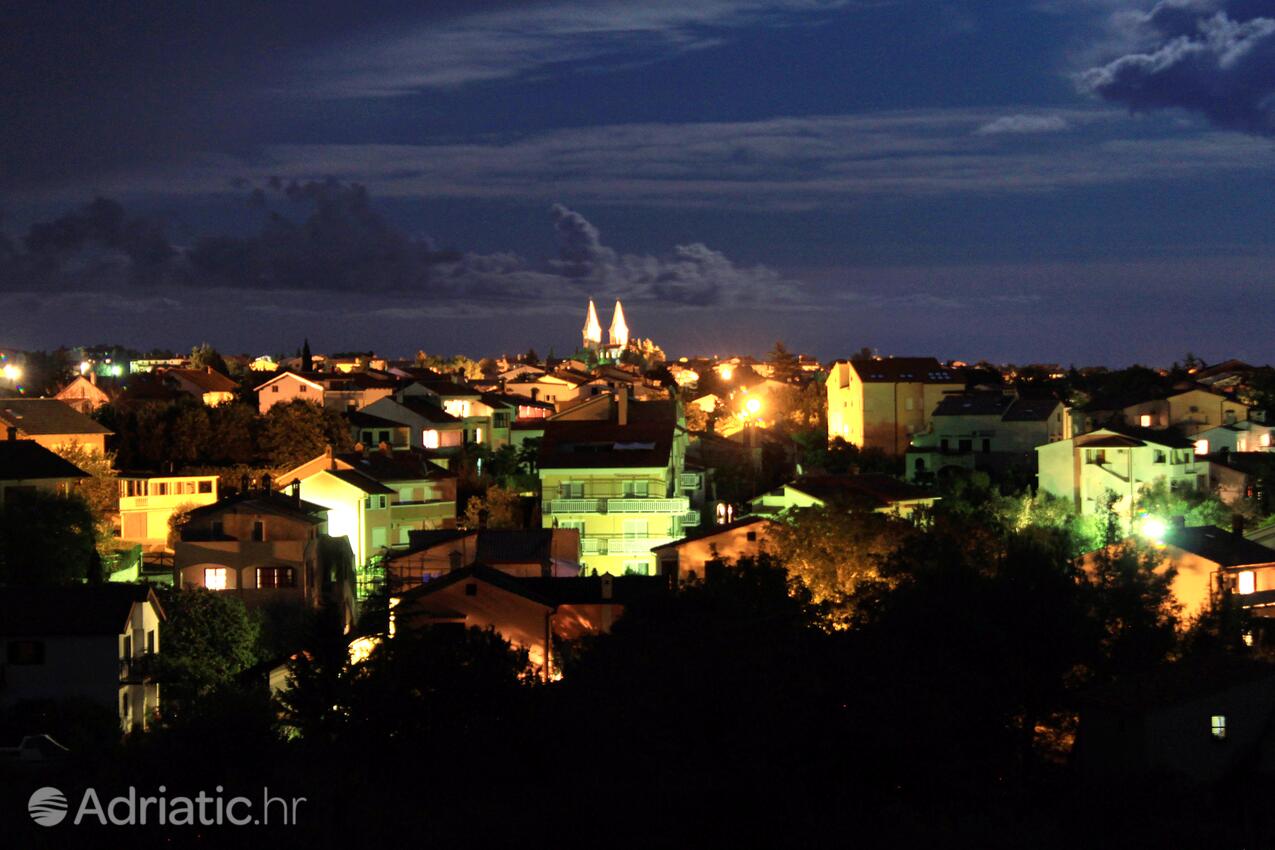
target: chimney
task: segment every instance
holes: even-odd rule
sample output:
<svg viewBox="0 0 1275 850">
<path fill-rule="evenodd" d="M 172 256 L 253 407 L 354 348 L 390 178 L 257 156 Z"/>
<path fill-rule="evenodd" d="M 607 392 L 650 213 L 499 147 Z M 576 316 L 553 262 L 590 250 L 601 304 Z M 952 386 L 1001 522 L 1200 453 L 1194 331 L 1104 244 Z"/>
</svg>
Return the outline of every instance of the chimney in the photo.
<svg viewBox="0 0 1275 850">
<path fill-rule="evenodd" d="M 89 369 L 88 374 L 90 383 L 94 386 L 96 386 L 98 377 L 95 369 Z"/>
<path fill-rule="evenodd" d="M 628 408 L 629 400 L 627 387 L 618 391 L 616 395 L 617 405 L 617 423 L 622 426 L 628 425 Z"/>
<path fill-rule="evenodd" d="M 1239 514 L 1233 514 L 1232 519 L 1232 533 L 1237 537 L 1243 537 L 1245 526 L 1245 520 L 1243 516 Z"/>
<path fill-rule="evenodd" d="M 449 568 L 454 571 L 462 568 L 462 553 L 458 550 L 453 550 L 448 554 L 449 564 Z"/>
<path fill-rule="evenodd" d="M 18 430 L 16 426 L 10 425 L 6 429 L 7 440 L 11 441 L 15 441 L 18 439 L 17 434 Z"/>
<path fill-rule="evenodd" d="M 273 483 L 272 476 L 268 473 L 264 473 L 261 479 L 262 492 L 268 495 L 274 491 L 272 487 Z"/>
<path fill-rule="evenodd" d="M 613 599 L 613 585 L 614 577 L 608 574 L 602 575 L 600 581 L 601 597 L 604 601 Z"/>
<path fill-rule="evenodd" d="M 325 457 L 328 462 L 328 467 L 331 471 L 336 469 L 336 463 L 334 457 L 332 445 L 330 444 L 325 447 Z"/>
<path fill-rule="evenodd" d="M 300 492 L 301 488 L 301 483 L 299 478 L 292 481 L 291 486 L 291 496 L 295 506 L 299 507 L 301 500 Z"/>
<path fill-rule="evenodd" d="M 250 482 L 249 474 L 245 473 L 240 476 L 240 494 L 245 495 L 249 492 Z"/>
</svg>

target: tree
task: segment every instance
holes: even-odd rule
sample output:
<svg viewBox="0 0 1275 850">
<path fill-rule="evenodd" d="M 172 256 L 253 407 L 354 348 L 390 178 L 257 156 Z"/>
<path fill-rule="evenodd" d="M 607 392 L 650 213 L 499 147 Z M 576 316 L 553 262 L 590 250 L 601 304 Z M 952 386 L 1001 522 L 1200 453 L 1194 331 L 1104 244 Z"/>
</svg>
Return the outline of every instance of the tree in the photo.
<svg viewBox="0 0 1275 850">
<path fill-rule="evenodd" d="M 279 469 L 290 469 L 322 454 L 329 445 L 336 451 L 348 451 L 353 445 L 349 427 L 338 413 L 308 402 L 299 400 L 284 404 L 277 404 L 271 407 L 265 418 L 260 437 L 260 451 L 269 464 Z"/>
<path fill-rule="evenodd" d="M 1136 541 L 1126 541 L 1104 547 L 1096 552 L 1087 574 L 1091 592 L 1093 615 L 1101 627 L 1102 635 L 1098 668 L 1101 674 L 1108 676 L 1148 669 L 1164 660 L 1174 647 L 1180 607 L 1174 599 L 1170 590 L 1177 568 L 1163 565 L 1163 554 Z"/>
<path fill-rule="evenodd" d="M 48 585 L 79 581 L 88 577 L 97 557 L 94 515 L 85 500 L 77 495 L 65 496 L 41 490 L 15 494 L 0 504 L 0 584 Z"/>
<path fill-rule="evenodd" d="M 160 654 L 162 697 L 169 711 L 179 714 L 190 709 L 199 698 L 214 688 L 228 683 L 240 673 L 257 662 L 256 648 L 259 640 L 259 625 L 236 595 L 197 588 L 178 589 L 162 587 L 155 588 L 166 616 L 163 634 L 163 650 Z"/>
<path fill-rule="evenodd" d="M 887 560 L 916 530 L 905 521 L 885 514 L 862 510 L 845 511 L 834 508 L 799 508 L 787 513 L 783 521 L 770 535 L 771 547 L 777 558 L 786 565 L 791 579 L 807 591 L 813 603 L 827 607 L 830 625 L 843 625 L 850 612 L 850 602 L 860 582 L 887 581 L 882 569 Z"/>
<path fill-rule="evenodd" d="M 301 351 L 301 370 L 306 373 L 313 371 L 313 359 L 309 343 L 305 337 Z"/>
<path fill-rule="evenodd" d="M 777 341 L 767 358 L 772 370 L 772 379 L 786 383 L 793 383 L 799 380 L 801 376 L 800 360 L 798 356 L 790 352 L 782 341 Z"/>
<path fill-rule="evenodd" d="M 191 368 L 201 370 L 209 368 L 223 375 L 228 375 L 229 371 L 224 359 L 217 350 L 205 341 L 192 349 L 190 356 Z"/>
<path fill-rule="evenodd" d="M 175 467 L 180 467 L 197 462 L 204 458 L 211 443 L 212 431 L 208 408 L 197 402 L 183 400 L 174 407 L 168 426 L 167 460 Z"/>
<path fill-rule="evenodd" d="M 208 411 L 210 434 L 206 460 L 220 464 L 251 464 L 256 459 L 256 433 L 260 424 L 256 408 L 244 403 L 237 402 L 215 406 Z"/>
<path fill-rule="evenodd" d="M 1167 521 L 1174 517 L 1182 516 L 1190 526 L 1213 525 L 1224 527 L 1232 512 L 1214 492 L 1172 489 L 1165 478 L 1161 477 L 1150 485 L 1143 488 L 1136 501 L 1135 510 L 1159 517 Z"/>
<path fill-rule="evenodd" d="M 75 491 L 85 502 L 92 514 L 99 555 L 103 554 L 112 544 L 114 519 L 119 511 L 119 483 L 114 470 L 115 454 L 92 451 L 77 441 L 56 448 L 57 454 L 92 477 L 78 480 L 74 485 Z"/>
<path fill-rule="evenodd" d="M 464 520 L 466 527 L 471 528 L 515 529 L 523 527 L 523 514 L 520 497 L 516 491 L 497 486 L 490 486 L 483 497 L 472 496 L 466 505 Z"/>
</svg>

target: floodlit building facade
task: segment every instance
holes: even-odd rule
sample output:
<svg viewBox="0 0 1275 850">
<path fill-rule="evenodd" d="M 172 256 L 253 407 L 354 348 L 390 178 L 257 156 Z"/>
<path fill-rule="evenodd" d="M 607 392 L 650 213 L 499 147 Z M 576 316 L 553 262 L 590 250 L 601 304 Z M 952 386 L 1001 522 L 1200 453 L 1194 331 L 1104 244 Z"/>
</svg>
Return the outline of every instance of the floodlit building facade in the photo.
<svg viewBox="0 0 1275 850">
<path fill-rule="evenodd" d="M 908 357 L 864 360 L 839 360 L 834 363 L 826 383 L 829 440 L 840 438 L 863 449 L 878 449 L 890 455 L 900 455 L 907 451 L 914 435 L 926 432 L 931 425 L 931 414 L 945 394 L 964 391 L 964 381 L 932 357 Z"/>
</svg>

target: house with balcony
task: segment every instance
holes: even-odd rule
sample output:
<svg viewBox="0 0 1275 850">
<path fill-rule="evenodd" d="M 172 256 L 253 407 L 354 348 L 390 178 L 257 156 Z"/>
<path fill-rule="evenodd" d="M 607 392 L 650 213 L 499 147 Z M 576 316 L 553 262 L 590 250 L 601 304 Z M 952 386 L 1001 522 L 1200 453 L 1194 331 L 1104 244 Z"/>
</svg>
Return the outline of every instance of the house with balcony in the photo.
<svg viewBox="0 0 1275 850">
<path fill-rule="evenodd" d="M 1170 431 L 1109 426 L 1065 440 L 1057 441 L 1037 447 L 1039 490 L 1069 501 L 1078 514 L 1101 515 L 1111 497 L 1117 514 L 1130 521 L 1139 496 L 1144 488 L 1162 480 L 1174 491 L 1200 491 L 1208 488 L 1208 465 L 1196 457 L 1194 442 Z"/>
<path fill-rule="evenodd" d="M 395 552 L 386 559 L 386 574 L 392 590 L 402 590 L 443 576 L 453 571 L 479 563 L 514 576 L 527 577 L 572 577 L 580 574 L 580 536 L 576 530 L 561 528 L 539 529 L 498 529 L 481 528 L 416 531 L 410 532 L 408 548 Z"/>
<path fill-rule="evenodd" d="M 118 475 L 120 528 L 121 539 L 129 543 L 163 547 L 168 545 L 171 520 L 175 513 L 216 503 L 218 499 L 218 475 L 162 475 L 124 472 Z"/>
<path fill-rule="evenodd" d="M 349 423 L 353 441 L 366 447 L 376 448 L 383 444 L 387 445 L 393 449 L 405 449 L 412 446 L 412 430 L 410 425 L 383 418 L 363 411 L 349 411 L 343 415 Z"/>
<path fill-rule="evenodd" d="M 908 448 L 914 436 L 929 431 L 931 415 L 945 394 L 963 392 L 966 384 L 959 375 L 930 357 L 893 357 L 862 360 L 838 360 L 833 364 L 826 384 L 829 440 L 840 438 L 863 449 L 878 449 L 892 456 L 902 455 Z"/>
<path fill-rule="evenodd" d="M 540 373 L 524 373 L 505 380 L 504 385 L 505 392 L 552 404 L 559 407 L 564 403 L 575 399 L 578 395 L 581 382 L 561 375 Z"/>
<path fill-rule="evenodd" d="M 160 651 L 160 634 L 165 615 L 153 591 L 145 585 L 112 584 L 57 587 L 0 587 L 0 636 L 5 648 L 0 664 L 0 706 L 8 707 L 25 700 L 88 699 L 117 713 L 123 731 L 145 730 L 159 707 L 159 683 L 152 674 L 152 660 Z"/>
<path fill-rule="evenodd" d="M 113 434 L 110 430 L 63 401 L 51 398 L 0 398 L 0 432 L 10 439 L 30 439 L 55 452 L 62 447 L 78 444 L 93 452 L 104 453 L 106 436 Z"/>
<path fill-rule="evenodd" d="M 0 505 L 28 493 L 40 491 L 65 495 L 71 491 L 78 480 L 90 477 L 88 473 L 33 440 L 3 439 L 0 443 Z"/>
<path fill-rule="evenodd" d="M 1076 414 L 1076 433 L 1091 431 L 1108 425 L 1135 427 L 1157 430 L 1173 428 L 1183 434 L 1191 435 L 1222 425 L 1233 425 L 1248 418 L 1248 407 L 1233 398 L 1205 387 L 1191 384 L 1183 384 L 1170 389 L 1154 388 L 1135 394 L 1094 398 L 1079 408 Z"/>
<path fill-rule="evenodd" d="M 683 537 L 685 529 L 699 526 L 700 515 L 686 494 L 684 472 L 686 437 L 684 422 L 673 402 L 637 402 L 624 393 L 591 400 L 590 418 L 563 418 L 561 414 L 547 421 L 538 456 L 544 528 L 574 528 L 581 536 L 582 564 L 590 573 L 651 575 L 658 568 L 651 548 Z"/>
<path fill-rule="evenodd" d="M 466 435 L 466 425 L 464 421 L 443 410 L 436 397 L 425 394 L 405 394 L 401 392 L 393 397 L 380 399 L 359 412 L 408 427 L 409 445 L 415 448 L 439 452 L 445 455 L 456 455 L 462 450 Z"/>
<path fill-rule="evenodd" d="M 1054 398 L 1021 398 L 1009 393 L 983 391 L 950 394 L 943 397 L 932 412 L 927 430 L 914 435 L 906 455 L 907 479 L 914 482 L 931 480 L 946 469 L 977 470 L 999 473 L 1016 470 L 1034 473 L 1036 469 L 1036 446 L 1070 437 L 1070 414 L 1066 405 Z"/>
<path fill-rule="evenodd" d="M 179 587 L 198 587 L 237 594 L 250 609 L 279 603 L 315 608 L 326 598 L 341 605 L 350 623 L 354 615 L 352 558 L 334 557 L 326 546 L 328 508 L 302 500 L 296 487 L 289 494 L 266 489 L 244 491 L 192 511 L 181 529 L 181 538 L 174 548 L 175 579 Z"/>
</svg>

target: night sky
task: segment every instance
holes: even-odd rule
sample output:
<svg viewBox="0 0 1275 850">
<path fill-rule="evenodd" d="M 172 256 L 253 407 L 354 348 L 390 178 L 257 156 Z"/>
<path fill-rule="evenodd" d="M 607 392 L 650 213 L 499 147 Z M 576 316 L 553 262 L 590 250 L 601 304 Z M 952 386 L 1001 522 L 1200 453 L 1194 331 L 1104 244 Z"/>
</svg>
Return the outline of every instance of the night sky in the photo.
<svg viewBox="0 0 1275 850">
<path fill-rule="evenodd" d="M 316 350 L 373 349 L 386 354 L 572 350 L 590 296 L 608 321 L 611 300 L 623 297 L 633 333 L 654 338 L 671 354 L 763 353 L 777 340 L 826 359 L 871 346 L 885 353 L 1021 362 L 1166 364 L 1191 350 L 1205 359 L 1275 360 L 1269 308 L 1275 282 L 1275 0 L 1025 0 L 1018 2 L 911 0 L 716 0 L 567 3 L 94 2 L 27 3 L 6 13 L 6 49 L 0 52 L 0 346 L 41 347 L 108 342 L 184 349 L 205 340 L 230 353 L 293 352 L 307 336 Z"/>
</svg>

